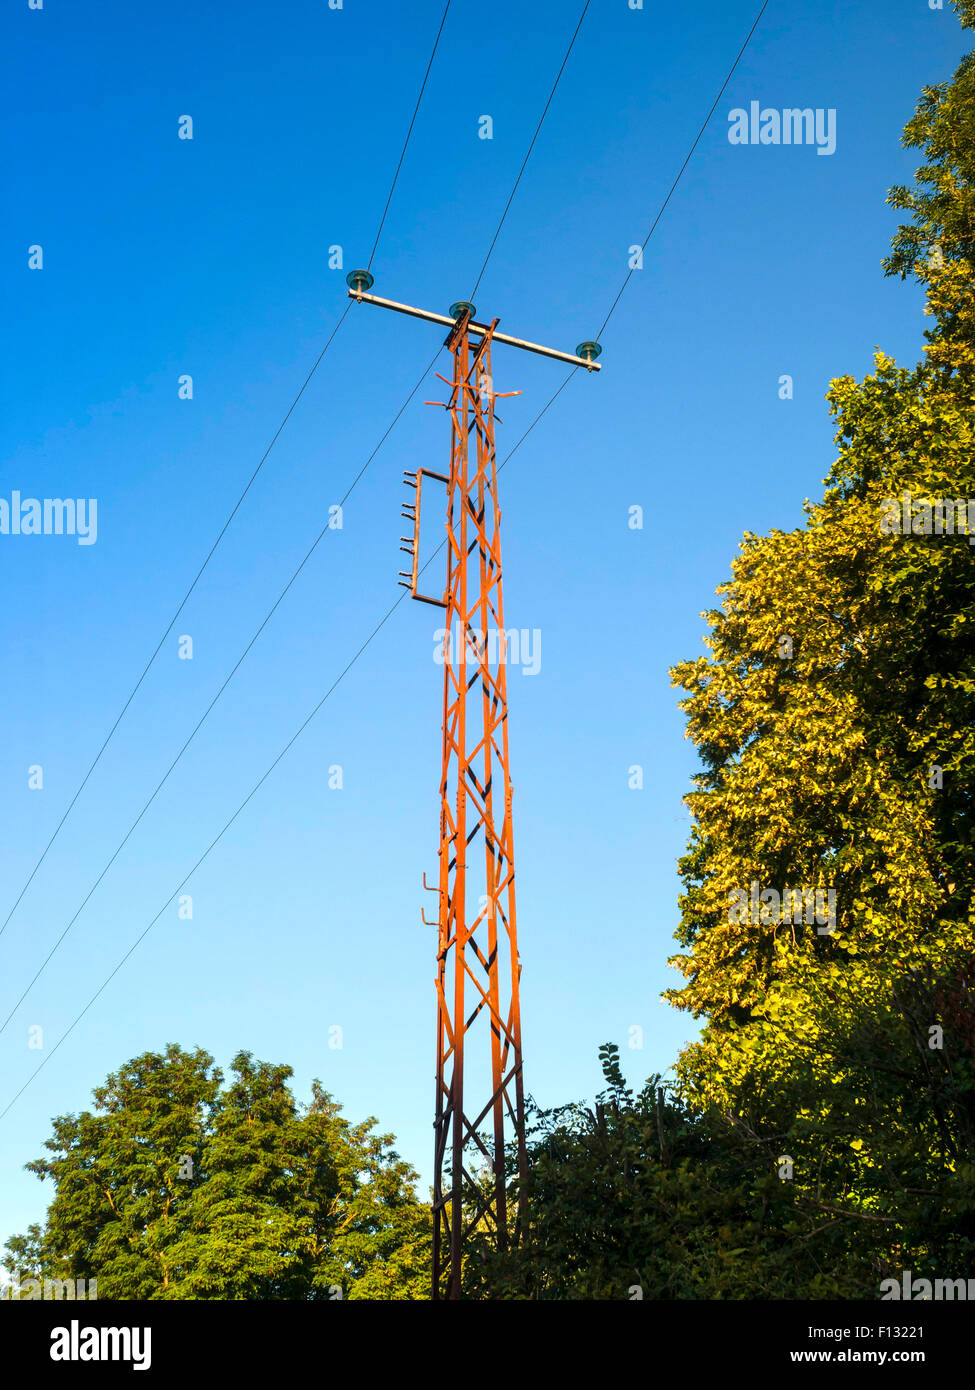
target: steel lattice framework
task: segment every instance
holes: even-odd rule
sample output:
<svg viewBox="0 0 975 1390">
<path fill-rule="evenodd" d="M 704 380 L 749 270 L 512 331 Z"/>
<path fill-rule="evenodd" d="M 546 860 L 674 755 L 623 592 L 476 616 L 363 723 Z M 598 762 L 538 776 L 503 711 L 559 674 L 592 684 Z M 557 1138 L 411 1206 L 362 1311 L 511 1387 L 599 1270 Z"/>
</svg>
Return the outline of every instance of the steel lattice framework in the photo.
<svg viewBox="0 0 975 1390">
<path fill-rule="evenodd" d="M 452 427 L 451 467 L 447 487 L 447 568 L 442 761 L 440 812 L 433 1297 L 459 1297 L 462 1248 L 473 1229 L 486 1230 L 495 1249 L 502 1250 L 519 1235 L 524 1197 L 519 1196 L 513 1222 L 508 1207 L 505 1154 L 506 1125 L 516 1142 L 518 1178 L 524 1180 L 526 1166 L 511 780 L 509 761 L 505 636 L 491 350 L 495 322 L 474 347 L 464 317 L 446 343 L 454 358 L 449 405 Z"/>
<path fill-rule="evenodd" d="M 460 300 L 447 316 L 369 294 L 374 279 L 367 269 L 347 276 L 350 298 L 450 328 L 445 344 L 454 361 L 449 400 L 443 403 L 451 417 L 451 456 L 448 476 L 422 467 L 404 476 L 415 497 L 403 510 L 414 531 L 400 540 L 413 565 L 399 580 L 415 598 L 445 610 L 439 882 L 428 890 L 438 895 L 436 1108 L 432 1298 L 460 1299 L 463 1253 L 473 1236 L 500 1252 L 516 1244 L 524 1227 L 526 1161 L 511 782 L 509 767 L 507 684 L 508 641 L 504 621 L 494 405 L 500 394 L 493 390 L 491 347 L 501 343 L 598 372 L 599 343 L 585 342 L 572 354 L 497 332 L 497 318 L 489 324 L 475 322 L 473 305 Z M 446 486 L 447 577 L 443 598 L 418 592 L 421 497 L 424 477 Z M 509 1192 L 509 1175 L 515 1179 L 516 1193 Z"/>
</svg>

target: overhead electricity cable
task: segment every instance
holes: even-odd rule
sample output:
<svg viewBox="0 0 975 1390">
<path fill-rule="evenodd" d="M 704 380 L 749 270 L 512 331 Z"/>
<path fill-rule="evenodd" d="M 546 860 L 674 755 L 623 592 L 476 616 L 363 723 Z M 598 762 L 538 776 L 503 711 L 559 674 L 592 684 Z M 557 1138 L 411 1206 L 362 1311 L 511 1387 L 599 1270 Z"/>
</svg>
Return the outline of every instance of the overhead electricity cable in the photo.
<svg viewBox="0 0 975 1390">
<path fill-rule="evenodd" d="M 51 948 L 29 983 L 0 1025 L 0 1035 L 4 1032 L 21 1005 L 28 996 L 126 844 L 144 817 L 258 640 L 263 631 L 330 529 L 327 521 L 297 566 L 205 710 L 88 891 L 81 903 Z M 422 384 L 436 360 L 436 355 L 427 366 L 381 438 L 349 486 L 338 505 L 344 505 Z"/>
<path fill-rule="evenodd" d="M 564 71 L 591 0 L 585 0 L 582 11 L 567 48 L 555 80 L 511 192 L 470 296 L 470 301 L 474 299 L 516 193 Z"/>
<path fill-rule="evenodd" d="M 371 268 L 405 156 L 419 110 L 452 0 L 447 0 L 417 99 L 394 175 L 373 246 L 367 264 L 367 271 Z"/>
<path fill-rule="evenodd" d="M 346 306 L 270 441 L 268 446 L 238 498 L 201 565 L 194 577 L 86 772 L 0 927 L 0 938 L 4 933 L 100 761 L 164 645 L 261 470 L 333 341 L 343 324 L 351 306 L 351 301 Z M 400 173 L 441 36 L 451 0 L 447 1 L 396 168 L 370 256 L 370 266 L 379 243 L 390 204 Z"/>
<path fill-rule="evenodd" d="M 159 910 L 119 960 L 55 1044 L 0 1113 L 0 1121 L 4 1118 L 80 1023 L 100 996 L 134 953 L 174 900 L 181 892 L 317 715 L 399 606 L 409 595 L 404 591 L 386 611 L 352 657 L 302 723 L 284 746 Z M 573 368 L 535 417 L 499 466 L 499 471 L 508 463 L 560 394 L 578 368 Z M 418 572 L 423 573 L 448 544 L 444 538 Z"/>
<path fill-rule="evenodd" d="M 0 1119 L 4 1118 L 15 1103 L 36 1078 L 37 1076 L 51 1058 L 60 1048 L 61 1046 L 82 1020 L 88 1011 L 104 991 L 111 981 L 115 977 L 124 965 L 148 934 L 150 931 L 176 896 L 181 892 L 192 876 L 209 856 L 212 851 L 230 828 L 231 826 L 242 812 L 253 797 L 260 789 L 261 787 L 290 750 L 290 749 L 315 717 L 337 687 L 360 658 L 399 605 L 408 595 L 405 593 L 400 596 L 397 599 L 382 617 L 379 622 L 372 630 L 366 640 L 359 648 L 346 666 L 329 688 L 321 699 L 311 712 L 306 719 L 278 755 L 255 785 L 238 807 L 231 817 L 225 824 L 218 834 L 211 842 L 207 848 L 190 870 L 189 872 L 163 905 L 158 914 L 150 922 L 143 931 L 137 938 L 96 991 L 89 999 L 83 1008 L 73 1021 L 63 1035 L 61 1037 L 52 1049 L 46 1055 L 45 1057 L 21 1088 L 16 1093 L 0 1114 Z M 722 85 L 716 98 L 709 111 L 707 116 L 700 129 L 697 136 L 662 204 L 655 218 L 648 234 L 643 244 L 643 249 L 648 244 L 689 162 L 702 138 L 702 137 L 711 118 L 713 116 L 714 110 L 717 108 L 718 103 L 733 75 L 763 15 L 769 0 L 765 0 L 754 23 L 753 24 L 723 84 Z M 536 416 L 527 429 L 499 466 L 499 472 L 506 464 L 553 404 L 578 369 L 574 368 L 567 375 L 542 409 Z M 542 123 L 540 120 L 538 128 L 537 128 L 532 141 L 533 141 L 516 181 L 512 194 L 507 203 L 484 264 L 482 266 L 477 281 L 478 286 L 482 277 L 494 248 L 496 242 L 521 177 L 531 153 L 531 150 L 537 138 Z M 244 653 L 245 657 L 247 653 L 250 649 L 263 627 L 269 619 L 313 551 L 317 547 L 318 541 L 321 539 L 321 535 L 317 538 L 315 543 L 306 555 L 295 574 L 292 576 L 292 579 L 266 617 L 265 623 L 262 623 L 261 628 L 260 628 Z M 375 452 L 380 448 L 382 443 L 388 435 L 398 419 L 407 406 L 419 387 L 430 368 L 426 368 L 422 377 L 401 410 L 397 415 L 378 446 L 353 482 L 352 486 L 354 486 L 365 470 L 372 457 L 374 457 Z M 622 296 L 631 278 L 632 270 L 625 279 L 600 329 L 600 335 L 605 329 Z M 278 431 L 279 434 L 281 429 L 287 421 L 290 415 L 319 363 L 316 361 L 315 367 L 313 367 L 312 372 L 308 376 L 286 417 Z M 588 0 L 585 6 L 559 73 L 560 78 L 583 18 L 588 7 Z M 255 470 L 255 473 L 248 484 L 248 488 L 242 494 L 236 506 L 224 528 L 224 532 L 263 463 L 264 459 L 263 458 L 258 466 L 258 470 Z M 425 570 L 445 547 L 446 541 L 444 541 L 437 548 L 420 570 L 421 573 Z M 240 663 L 238 662 L 203 717 L 205 719 L 217 697 L 222 693 L 223 689 L 225 688 L 226 685 L 232 677 Z M 345 312 L 340 319 L 336 326 L 336 329 L 334 331 L 325 348 L 317 361 L 321 360 L 321 356 L 322 356 L 337 332 L 345 317 Z M 545 113 L 546 113 L 555 91 L 555 88 L 558 84 L 558 78 L 556 79 L 556 83 L 549 98 L 548 102 L 545 109 L 543 112 L 543 116 L 542 116 L 543 121 Z M 392 194 L 392 188 L 384 210 L 383 220 L 385 220 L 386 212 L 387 212 Z M 182 756 L 182 753 L 188 745 L 189 739 L 173 764 L 172 766 L 175 766 L 175 763 Z M 265 459 L 277 437 L 277 433 L 272 441 L 264 457 Z M 180 610 L 174 615 L 173 622 L 170 624 L 170 628 L 166 630 L 169 631 L 175 622 Z M 421 87 L 421 99 L 423 90 L 426 84 L 426 76 L 429 75 L 429 65 L 423 86 Z M 438 31 L 438 36 L 437 36 L 437 43 L 443 28 L 443 20 L 441 22 L 441 27 L 440 30 Z M 202 574 L 203 569 L 209 561 L 210 556 L 208 555 L 207 559 L 201 569 L 200 574 Z M 216 548 L 216 544 L 219 544 L 220 538 L 222 537 L 223 531 L 212 549 Z M 121 713 L 124 714 L 125 710 L 128 707 L 128 703 L 131 703 L 131 696 L 129 701 Z M 370 264 L 375 253 L 375 244 L 372 255 L 370 256 Z M 152 658 L 153 661 L 158 653 L 158 647 Z M 79 792 L 74 799 L 77 800 L 77 796 L 83 788 L 84 782 L 81 788 L 79 788 Z M 99 753 L 99 758 L 104 750 L 104 746 L 107 746 L 107 740 L 106 745 L 103 745 L 103 749 Z M 89 771 L 88 777 L 94 768 L 94 763 Z M 186 598 L 188 598 L 190 593 L 192 592 L 192 588 L 188 591 Z M 434 361 L 437 359 L 435 356 L 430 365 L 432 367 Z M 197 582 L 199 575 L 197 576 L 197 580 L 194 580 L 194 587 L 195 587 L 195 583 Z M 446 17 L 446 8 L 444 13 L 444 21 Z M 62 940 L 65 933 L 63 933 L 59 941 Z M 143 673 L 143 677 L 139 679 L 141 684 L 141 679 L 144 678 L 145 672 Z M 26 886 L 29 885 L 30 880 L 28 880 L 28 885 L 25 885 L 25 890 L 26 890 Z M 193 735 L 189 736 L 192 737 L 195 736 L 196 729 Z M 414 121 L 415 121 L 415 116 L 416 116 L 416 112 L 414 112 Z M 449 9 L 449 0 L 448 1 L 447 9 Z M 400 164 L 402 163 L 402 155 L 400 160 Z M 202 725 L 202 719 L 198 728 Z M 346 307 L 346 314 L 349 306 Z M 213 552 L 211 549 L 210 553 L 211 556 Z M 153 663 L 150 660 L 149 666 Z M 8 922 L 10 919 L 9 915 L 7 919 Z M 395 187 L 395 177 L 393 187 Z M 185 606 L 186 599 L 183 600 Z M 0 928 L 0 932 L 2 932 L 3 928 Z M 26 997 L 26 994 L 21 997 L 23 998 Z M 145 670 L 148 671 L 148 665 Z M 153 799 L 156 793 L 153 793 Z M 39 867 L 41 861 L 39 861 L 38 866 Z M 435 43 L 434 52 L 436 51 Z M 132 830 L 136 827 L 133 825 Z M 4 923 L 4 927 L 6 926 L 7 923 Z M 244 657 L 241 658 L 241 661 L 244 659 Z M 45 850 L 45 855 L 48 852 Z M 21 900 L 18 898 L 18 903 Z M 38 976 L 35 976 L 35 981 Z M 411 129 L 412 129 L 412 122 L 411 122 Z M 74 800 L 71 804 L 73 806 Z M 431 63 L 432 63 L 432 57 L 431 57 Z M 404 152 L 405 152 L 405 146 L 404 146 Z M 378 238 L 377 238 L 377 244 L 378 244 Z M 69 806 L 69 812 L 71 807 Z M 47 959 L 50 959 L 50 955 Z M 48 846 L 50 848 L 50 844 Z M 33 878 L 33 874 L 31 876 Z M 16 908 L 16 904 L 15 904 L 15 908 Z"/>
<path fill-rule="evenodd" d="M 254 470 L 179 604 L 79 785 L 0 927 L 0 936 L 2 936 L 66 822 L 165 643 L 262 468 L 271 451 L 345 319 L 348 310 L 347 306 L 297 393 L 258 464 Z"/>
<path fill-rule="evenodd" d="M 78 908 L 65 926 L 31 979 L 0 1025 L 0 1035 L 4 1032 L 20 1007 L 28 996 L 80 916 L 95 892 L 110 870 L 121 852 L 190 746 L 193 741 L 256 643 L 267 625 L 304 568 L 330 529 L 328 522 L 322 528 L 254 633 L 238 659 L 162 776 L 108 860 L 92 884 Z M 350 484 L 339 505 L 343 507 L 364 474 L 420 388 L 436 361 L 442 348 L 438 348 L 436 352 L 371 453 Z M 506 205 L 504 214 L 495 232 L 481 269 L 481 276 L 490 260 L 498 240 L 499 234 L 516 189 L 524 172 L 528 159 L 527 154 L 516 177 L 514 187 Z M 590 0 L 586 0 L 585 6 L 559 70 L 559 78 L 564 69 Z M 557 77 L 532 139 L 529 154 L 535 142 L 558 83 Z M 538 420 L 555 398 L 554 395 L 536 418 Z M 343 319 L 354 301 L 350 300 L 343 315 Z M 170 630 L 179 615 L 179 610 L 170 624 Z M 569 378 L 563 382 L 563 387 Z M 80 787 L 75 799 L 80 793 Z"/>
<path fill-rule="evenodd" d="M 641 247 L 641 252 L 645 250 L 708 126 L 712 117 L 744 54 L 771 0 L 764 1 L 695 138 L 653 221 L 649 231 Z M 627 287 L 634 272 L 632 267 L 628 272 L 607 314 L 595 336 L 600 339 L 621 298 Z"/>
</svg>

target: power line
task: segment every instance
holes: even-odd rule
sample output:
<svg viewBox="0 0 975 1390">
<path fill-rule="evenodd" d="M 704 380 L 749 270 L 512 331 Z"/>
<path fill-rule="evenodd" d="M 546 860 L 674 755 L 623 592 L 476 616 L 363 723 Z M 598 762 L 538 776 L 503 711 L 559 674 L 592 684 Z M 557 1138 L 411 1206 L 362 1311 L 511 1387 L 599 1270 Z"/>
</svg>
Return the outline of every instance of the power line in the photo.
<svg viewBox="0 0 975 1390">
<path fill-rule="evenodd" d="M 29 983 L 0 1026 L 1 1035 L 42 974 L 156 798 L 249 654 L 265 628 L 330 528 L 327 522 L 302 558 L 213 698 L 90 888 L 76 911 L 59 936 Z M 425 369 L 414 387 L 341 499 L 339 505 L 343 506 L 419 389 L 439 355 L 439 350 Z"/>
<path fill-rule="evenodd" d="M 709 123 L 757 28 L 770 0 L 765 0 L 762 5 L 698 132 L 696 137 L 655 217 L 641 248 L 641 252 L 645 250 L 706 130 Z M 601 337 L 635 271 L 631 268 L 628 272 L 621 287 L 596 335 L 597 340 Z"/>
<path fill-rule="evenodd" d="M 358 660 L 406 596 L 405 592 L 394 603 L 383 616 L 364 642 L 306 719 L 268 768 L 248 795 L 200 857 L 180 884 L 174 891 L 163 905 L 163 906 L 117 964 L 109 975 L 82 1010 L 59 1040 L 0 1114 L 2 1120 L 43 1068 L 43 1067 L 60 1047 L 162 915 L 168 906 L 179 893 L 196 871 L 202 864 L 226 833 L 246 806 L 271 774 L 290 749 L 314 718 L 335 689 Z M 0 1026 L 1 1033 L 15 1012 L 32 987 L 261 633 L 328 529 L 325 526 L 291 578 L 279 597 L 264 619 L 248 646 L 218 692 L 191 735 L 183 746 L 170 768 L 148 801 L 136 821 L 131 828 L 103 872 L 96 881 L 75 917 L 62 934 L 31 983 L 3 1025 Z M 769 3 L 769 0 L 765 0 L 742 45 L 708 113 L 661 206 L 659 209 L 641 249 L 645 249 L 674 193 L 687 166 L 699 144 L 715 110 L 736 70 Z M 517 177 L 511 193 L 489 248 L 487 255 L 479 273 L 473 294 L 478 287 L 490 259 L 499 235 L 550 105 L 569 57 L 590 2 L 590 0 L 587 0 L 565 55 L 554 85 L 537 126 L 527 153 Z M 536 416 L 527 429 L 499 466 L 499 471 L 503 469 L 517 450 L 554 403 L 578 368 L 573 368 L 562 381 L 562 382 L 542 409 Z M 418 390 L 440 352 L 436 354 L 373 452 L 355 478 L 342 501 L 343 504 Z M 600 336 L 603 333 L 631 278 L 633 271 L 631 270 L 627 275 L 596 336 Z M 429 73 L 446 17 L 450 1 L 448 0 L 417 104 L 417 111 L 419 107 L 419 101 L 421 100 Z M 409 138 L 409 132 L 403 150 L 383 216 L 384 222 Z M 446 545 L 446 541 L 443 541 L 425 563 L 420 572 L 424 572 Z M 313 368 L 288 413 L 289 416 L 312 376 L 315 368 Z M 343 321 L 349 307 L 348 305 L 333 333 L 333 339 Z M 170 630 L 179 615 L 179 609 L 170 624 Z M 415 110 L 409 131 L 412 131 L 413 123 L 418 112 Z M 279 434 L 287 420 L 287 415 L 278 431 Z M 372 255 L 370 256 L 370 266 L 372 262 L 372 255 L 374 255 L 376 247 L 374 244 Z M 273 446 L 274 440 L 265 455 L 265 459 Z M 234 513 L 230 517 L 224 528 L 225 531 L 227 525 L 229 525 Z M 318 359 L 320 361 L 328 345 L 326 344 L 326 348 Z M 159 647 L 153 657 L 153 661 L 158 653 Z M 244 494 L 242 494 L 240 502 L 246 494 L 247 488 Z M 219 543 L 220 536 L 212 549 Z M 262 460 L 257 471 L 258 471 L 264 460 Z M 209 560 L 209 555 L 203 567 Z M 382 231 L 382 223 L 379 230 Z M 4 928 L 0 928 L 0 934 Z M 378 235 L 376 245 L 378 245 Z M 235 507 L 234 512 L 238 509 Z M 150 661 L 149 666 L 153 663 Z M 240 503 L 236 505 L 239 507 Z"/>
<path fill-rule="evenodd" d="M 153 803 L 165 784 L 202 727 L 243 663 L 258 640 L 261 634 L 288 593 L 307 563 L 330 528 L 327 523 L 322 529 L 288 580 L 285 586 L 263 619 L 242 653 L 208 705 L 206 709 L 181 747 L 141 809 L 110 857 L 92 884 L 81 903 L 56 940 L 21 995 L 10 1010 L 0 1026 L 0 1035 L 4 1032 L 21 1005 L 28 996 L 51 960 L 73 927 L 95 892 L 110 870 L 112 866 Z M 564 57 L 556 80 L 537 126 L 528 152 L 516 178 L 512 193 L 507 202 L 504 214 L 492 239 L 478 278 L 478 284 L 493 254 L 506 214 L 525 169 L 532 149 L 534 145 L 562 73 L 564 69 L 590 0 L 587 0 L 571 41 Z M 416 394 L 435 362 L 441 349 L 439 347 L 434 356 L 425 368 L 419 379 L 396 414 L 379 441 L 358 472 L 344 495 L 340 500 L 339 506 L 343 506 L 353 491 L 363 475 Z M 548 408 L 562 389 L 561 386 L 529 428 L 529 432 Z M 153 656 L 153 660 L 161 647 L 165 637 L 171 629 L 179 615 L 180 608 L 174 616 L 167 631 Z M 341 323 L 351 306 L 351 300 L 343 313 Z M 563 387 L 572 375 L 571 371 L 562 383 Z M 23 896 L 30 881 L 30 879 L 21 894 L 18 903 Z M 58 833 L 57 830 L 49 843 L 48 849 Z M 72 803 L 78 799 L 81 789 L 80 787 Z M 16 903 L 7 920 L 9 921 L 17 905 Z M 62 819 L 61 825 L 67 817 L 68 811 Z M 107 739 L 101 751 L 107 746 Z M 40 860 L 34 871 L 40 866 Z M 436 44 L 434 44 L 434 54 L 436 51 Z M 431 54 L 431 65 L 433 60 L 433 54 Z M 427 74 L 428 76 L 430 64 L 428 65 Z M 445 8 L 444 21 L 446 17 L 446 9 Z M 515 447 L 520 447 L 520 441 Z M 116 727 L 122 716 L 116 722 Z M 437 42 L 440 36 L 438 31 Z M 441 25 L 441 32 L 443 25 L 443 19 Z M 425 87 L 426 77 L 423 82 Z M 423 89 L 421 86 L 421 98 Z"/>
<path fill-rule="evenodd" d="M 469 299 L 474 299 L 515 195 L 562 76 L 589 6 L 591 0 L 586 0 L 555 80 L 512 190 L 504 209 L 488 251 Z"/>
<path fill-rule="evenodd" d="M 256 479 L 342 325 L 351 307 L 351 301 L 346 306 L 273 436 L 268 446 L 240 495 L 178 606 L 63 814 L 0 927 L 0 938 L 9 924 L 76 804 L 164 645 Z M 426 70 L 370 256 L 370 266 L 379 243 L 392 196 L 396 185 L 432 66 L 451 1 L 447 0 L 435 43 Z"/>
<path fill-rule="evenodd" d="M 347 305 L 294 399 L 210 549 L 173 615 L 83 778 L 0 928 L 2 936 L 98 764 L 169 635 L 198 584 L 211 559 L 256 479 L 271 451 L 343 323 L 351 305 Z"/>
<path fill-rule="evenodd" d="M 367 265 L 367 270 L 371 268 L 403 162 L 416 120 L 450 6 L 452 0 L 447 0 L 417 99 L 416 103 L 382 215 L 376 237 Z"/>
<path fill-rule="evenodd" d="M 408 595 L 404 591 L 387 610 L 337 677 L 208 846 L 164 903 L 160 909 L 130 946 L 62 1035 L 0 1113 L 0 1121 L 4 1118 L 83 1019 L 89 1010 L 134 953 L 173 901 L 181 892 L 316 716 L 338 686 L 364 653 L 392 615 Z M 539 412 L 499 466 L 499 471 L 504 468 L 555 401 L 578 369 L 573 368 Z M 443 539 L 418 572 L 423 574 L 448 543 Z"/>
<path fill-rule="evenodd" d="M 132 944 L 42 1062 L 0 1114 L 1 1120 L 64 1042 L 104 990 L 141 943 L 169 905 L 209 855 L 252 798 L 271 774 L 347 673 L 351 669 L 405 596 L 405 592 L 386 613 L 329 689 L 252 789 L 152 920 Z"/>
</svg>

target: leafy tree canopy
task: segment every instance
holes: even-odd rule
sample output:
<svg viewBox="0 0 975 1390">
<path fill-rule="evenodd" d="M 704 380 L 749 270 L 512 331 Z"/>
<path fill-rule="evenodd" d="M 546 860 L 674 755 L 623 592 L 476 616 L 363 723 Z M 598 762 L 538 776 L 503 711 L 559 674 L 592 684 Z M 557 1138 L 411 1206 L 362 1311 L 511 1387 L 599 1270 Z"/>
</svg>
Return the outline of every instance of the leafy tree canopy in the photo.
<svg viewBox="0 0 975 1390">
<path fill-rule="evenodd" d="M 591 1106 L 576 1103 L 532 1113 L 529 1148 L 528 1229 L 517 1251 L 468 1261 L 469 1296 L 545 1300 L 713 1300 L 872 1297 L 886 1267 L 886 1250 L 877 1249 L 874 1229 L 837 1216 L 801 1193 L 789 1174 L 787 1153 L 740 1124 L 732 1127 L 721 1115 L 696 1113 L 653 1076 L 636 1095 L 624 1084 L 616 1045 L 607 1043 L 599 1052 L 607 1088 Z"/>
<path fill-rule="evenodd" d="M 96 1279 L 99 1297 L 125 1299 L 241 1299 L 420 1298 L 428 1295 L 429 1211 L 414 1195 L 415 1173 L 394 1151 L 392 1135 L 375 1134 L 373 1119 L 353 1126 L 316 1080 L 310 1104 L 300 1107 L 289 1088 L 291 1068 L 257 1061 L 244 1051 L 233 1059 L 227 1084 L 207 1052 L 168 1046 L 164 1054 L 147 1053 L 127 1063 L 95 1090 L 95 1110 L 54 1119 L 49 1156 L 27 1166 L 56 1187 L 45 1225 L 8 1240 L 6 1266 L 43 1278 Z"/>
<path fill-rule="evenodd" d="M 672 672 L 704 767 L 688 800 L 695 822 L 682 873 L 679 967 L 686 979 L 670 1000 L 706 1020 L 701 1041 L 685 1050 L 677 1068 L 684 1096 L 795 1157 L 797 1193 L 830 1201 L 851 1222 L 874 1223 L 894 1258 L 955 1261 L 965 1274 L 974 1242 L 975 1000 L 971 962 L 975 876 L 975 554 L 965 532 L 975 530 L 975 357 L 975 63 L 969 54 L 951 81 L 926 89 L 904 139 L 926 157 L 913 187 L 893 189 L 889 202 L 912 216 L 896 233 L 886 271 L 922 282 L 931 319 L 923 362 L 907 370 L 879 351 L 872 375 L 834 379 L 829 392 L 839 454 L 801 530 L 745 536 L 718 609 L 707 614 L 709 655 L 680 663 Z M 836 893 L 833 927 L 762 905 L 744 921 L 730 906 L 754 884 L 761 890 L 810 889 Z M 963 25 L 975 28 L 974 0 L 958 0 Z"/>
</svg>

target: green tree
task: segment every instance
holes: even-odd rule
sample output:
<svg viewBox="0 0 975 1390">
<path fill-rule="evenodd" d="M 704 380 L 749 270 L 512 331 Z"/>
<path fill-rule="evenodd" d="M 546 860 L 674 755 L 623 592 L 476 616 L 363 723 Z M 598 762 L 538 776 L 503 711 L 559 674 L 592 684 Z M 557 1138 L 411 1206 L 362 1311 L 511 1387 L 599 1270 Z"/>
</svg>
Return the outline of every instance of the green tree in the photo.
<svg viewBox="0 0 975 1390">
<path fill-rule="evenodd" d="M 599 1051 L 607 1087 L 592 1106 L 576 1103 L 531 1113 L 528 1188 L 529 1225 L 519 1248 L 509 1254 L 469 1260 L 467 1279 L 469 1296 L 548 1300 L 715 1300 L 869 1297 L 884 1266 L 863 1243 L 864 1234 L 828 1220 L 798 1195 L 775 1135 L 761 1138 L 715 1114 L 697 1114 L 652 1076 L 635 1096 L 623 1082 L 616 1045 L 607 1044 Z"/>
<path fill-rule="evenodd" d="M 169 1046 L 164 1054 L 148 1053 L 126 1064 L 95 1091 L 95 1111 L 57 1118 L 46 1146 L 52 1156 L 27 1166 L 56 1187 L 45 1225 L 7 1241 L 7 1266 L 41 1277 L 97 1279 L 99 1296 L 123 1299 L 242 1299 L 419 1298 L 427 1295 L 430 1234 L 429 1209 L 414 1196 L 415 1172 L 394 1152 L 392 1136 L 374 1133 L 375 1120 L 352 1126 L 317 1081 L 310 1105 L 299 1107 L 289 1087 L 291 1068 L 257 1061 L 244 1051 L 234 1057 L 229 1085 L 206 1052 Z"/>
<path fill-rule="evenodd" d="M 923 283 L 931 319 L 923 362 L 907 370 L 878 352 L 875 371 L 863 380 L 836 379 L 829 391 L 839 452 L 819 503 L 807 503 L 804 528 L 744 538 L 706 639 L 710 655 L 678 664 L 673 673 L 704 768 L 687 800 L 696 822 L 683 860 L 679 967 L 686 979 L 670 1000 L 706 1020 L 701 1040 L 684 1051 L 677 1071 L 684 1094 L 699 1110 L 712 1106 L 758 1140 L 774 1132 L 796 1157 L 796 1193 L 846 1229 L 873 1230 L 872 1249 L 892 1261 L 969 1263 L 973 1246 L 973 1003 L 971 965 L 975 876 L 975 570 L 966 536 L 947 533 L 939 502 L 975 499 L 975 63 L 968 54 L 951 81 L 925 90 L 904 142 L 926 154 L 914 187 L 892 189 L 889 202 L 913 216 L 897 233 L 885 270 Z M 756 920 L 741 921 L 731 906 L 754 882 L 763 889 L 814 888 L 836 892 L 836 930 L 778 917 L 771 901 Z M 888 524 L 907 496 L 908 532 L 896 534 Z M 975 27 L 975 0 L 955 4 L 965 28 Z"/>
</svg>

